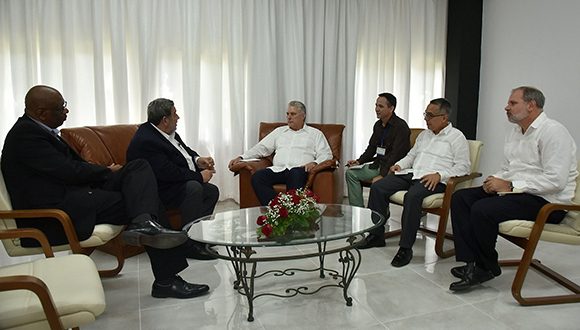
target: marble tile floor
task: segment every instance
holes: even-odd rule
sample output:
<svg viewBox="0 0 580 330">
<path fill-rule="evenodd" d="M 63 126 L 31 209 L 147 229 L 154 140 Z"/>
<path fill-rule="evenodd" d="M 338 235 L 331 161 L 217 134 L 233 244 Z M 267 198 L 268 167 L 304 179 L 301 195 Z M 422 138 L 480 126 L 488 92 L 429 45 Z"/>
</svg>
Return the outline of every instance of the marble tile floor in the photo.
<svg viewBox="0 0 580 330">
<path fill-rule="evenodd" d="M 206 296 L 185 300 L 151 298 L 150 292 L 153 279 L 146 254 L 128 259 L 121 274 L 114 278 L 103 279 L 107 304 L 106 311 L 92 324 L 82 329 L 120 329 L 127 330 L 166 329 L 467 329 L 580 329 L 580 304 L 569 304 L 534 307 L 520 307 L 510 294 L 511 285 L 516 268 L 504 268 L 501 276 L 483 284 L 470 292 L 455 294 L 448 290 L 449 284 L 456 280 L 448 271 L 457 264 L 453 258 L 439 259 L 434 252 L 434 238 L 420 234 L 414 247 L 414 258 L 408 266 L 396 269 L 389 264 L 398 249 L 397 238 L 388 239 L 386 247 L 362 251 L 362 264 L 348 291 L 353 300 L 353 306 L 347 307 L 340 288 L 326 288 L 315 294 L 283 298 L 265 296 L 257 298 L 254 303 L 254 322 L 247 322 L 248 306 L 247 300 L 233 289 L 234 274 L 230 263 L 223 260 L 205 261 L 189 260 L 190 266 L 179 275 L 189 281 L 208 284 L 212 290 Z M 578 247 L 546 243 L 541 243 L 537 257 L 575 281 L 580 282 Z M 328 277 L 322 280 L 314 273 L 296 273 L 295 276 L 281 278 L 265 277 L 256 280 L 256 291 L 265 290 L 283 293 L 284 289 L 304 284 L 314 289 L 332 280 Z M 528 274 L 526 293 L 565 292 L 534 271 Z M 315 259 L 300 260 L 259 264 L 259 272 L 271 268 L 281 269 L 290 267 L 311 268 L 317 264 Z M 500 238 L 497 243 L 501 258 L 519 258 L 521 249 Z M 113 259 L 101 253 L 94 253 L 93 258 L 99 265 L 106 266 Z M 237 208 L 233 201 L 219 202 L 218 211 Z M 339 265 L 336 255 L 326 257 L 326 264 L 331 268 Z M 394 227 L 401 210 L 394 208 L 390 222 Z M 314 246 L 289 247 L 303 253 L 312 250 Z M 427 216 L 429 225 L 436 223 L 436 217 Z M 0 250 L 0 260 L 4 264 L 6 256 Z"/>
</svg>

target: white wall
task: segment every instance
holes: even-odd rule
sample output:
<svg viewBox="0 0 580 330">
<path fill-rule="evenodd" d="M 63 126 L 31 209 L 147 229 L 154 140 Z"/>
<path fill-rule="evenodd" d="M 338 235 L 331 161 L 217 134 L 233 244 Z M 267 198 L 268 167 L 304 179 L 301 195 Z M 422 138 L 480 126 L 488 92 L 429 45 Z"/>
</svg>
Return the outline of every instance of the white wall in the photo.
<svg viewBox="0 0 580 330">
<path fill-rule="evenodd" d="M 544 111 L 548 116 L 561 122 L 566 126 L 580 148 L 580 116 L 579 112 L 580 76 L 580 21 L 577 16 L 580 11 L 580 0 L 485 0 L 483 7 L 482 55 L 477 138 L 484 142 L 480 167 L 484 177 L 496 171 L 501 160 L 505 130 L 509 124 L 504 109 L 511 89 L 521 85 L 530 85 L 541 89 L 546 97 Z"/>
</svg>

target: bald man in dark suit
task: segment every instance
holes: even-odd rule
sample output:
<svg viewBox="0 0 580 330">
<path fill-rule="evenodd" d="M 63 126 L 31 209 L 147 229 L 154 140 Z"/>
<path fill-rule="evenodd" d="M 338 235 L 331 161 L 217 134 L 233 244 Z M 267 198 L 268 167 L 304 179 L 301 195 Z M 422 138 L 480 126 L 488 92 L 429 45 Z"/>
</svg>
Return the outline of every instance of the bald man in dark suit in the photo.
<svg viewBox="0 0 580 330">
<path fill-rule="evenodd" d="M 184 232 L 165 229 L 159 222 L 159 200 L 155 178 L 149 164 L 143 160 L 130 162 L 123 166 L 112 164 L 107 167 L 88 163 L 78 156 L 58 135 L 58 128 L 66 120 L 68 112 L 67 103 L 58 90 L 48 86 L 34 86 L 27 94 L 25 100 L 25 114 L 19 118 L 6 137 L 1 159 L 1 170 L 14 208 L 36 209 L 45 208 L 56 208 L 67 212 L 73 221 L 80 240 L 89 238 L 96 224 L 104 223 L 128 225 L 122 237 L 130 244 L 144 246 L 151 260 L 151 265 L 155 278 L 152 289 L 152 296 L 159 297 L 191 298 L 208 292 L 209 286 L 188 283 L 175 274 L 187 267 L 183 245 L 188 239 Z M 66 237 L 58 224 L 53 221 L 44 221 L 38 228 L 44 232 L 52 244 L 66 243 Z M 31 227 L 31 222 L 17 221 L 18 227 Z"/>
</svg>

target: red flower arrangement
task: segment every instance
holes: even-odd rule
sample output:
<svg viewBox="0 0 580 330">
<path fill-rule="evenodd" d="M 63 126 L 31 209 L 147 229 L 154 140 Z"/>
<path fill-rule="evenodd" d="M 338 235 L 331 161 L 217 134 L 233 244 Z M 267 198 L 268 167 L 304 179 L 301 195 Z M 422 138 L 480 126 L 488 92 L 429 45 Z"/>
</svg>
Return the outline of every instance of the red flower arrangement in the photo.
<svg viewBox="0 0 580 330">
<path fill-rule="evenodd" d="M 316 229 L 315 221 L 320 215 L 320 211 L 317 205 L 319 197 L 311 191 L 304 188 L 296 190 L 290 190 L 285 193 L 280 193 L 268 204 L 266 213 L 257 218 L 257 225 L 258 223 L 257 233 L 259 237 L 265 236 L 266 238 L 287 236 L 291 232 L 303 232 Z"/>
</svg>

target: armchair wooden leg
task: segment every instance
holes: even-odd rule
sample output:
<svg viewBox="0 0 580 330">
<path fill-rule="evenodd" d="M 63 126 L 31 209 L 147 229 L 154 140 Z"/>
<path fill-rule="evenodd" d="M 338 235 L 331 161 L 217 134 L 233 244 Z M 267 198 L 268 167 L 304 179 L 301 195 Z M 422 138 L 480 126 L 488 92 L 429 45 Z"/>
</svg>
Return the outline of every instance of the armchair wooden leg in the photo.
<svg viewBox="0 0 580 330">
<path fill-rule="evenodd" d="M 538 260 L 533 258 L 537 242 L 534 244 L 528 244 L 527 248 L 525 249 L 521 260 L 504 260 L 500 261 L 500 266 L 518 266 L 518 268 L 512 284 L 512 295 L 520 305 L 527 306 L 543 305 L 580 302 L 580 286 L 548 267 L 544 265 Z M 572 292 L 572 294 L 563 295 L 547 296 L 523 297 L 521 291 L 530 266 L 536 270 Z"/>
<path fill-rule="evenodd" d="M 436 231 L 427 228 L 421 227 L 420 230 L 428 234 L 435 236 L 435 251 L 438 256 L 442 258 L 447 258 L 455 255 L 455 252 L 454 248 L 449 249 L 444 251 L 444 243 L 446 239 L 453 241 L 453 235 L 446 232 L 446 230 L 440 228 Z"/>
<path fill-rule="evenodd" d="M 396 229 L 391 231 L 385 232 L 384 237 L 386 239 L 397 236 L 401 235 L 402 230 L 400 229 Z"/>
<path fill-rule="evenodd" d="M 432 230 L 423 226 L 418 229 L 421 231 L 436 237 L 435 244 L 435 251 L 438 256 L 442 258 L 447 258 L 455 255 L 454 247 L 448 250 L 444 250 L 444 243 L 446 239 L 453 241 L 453 235 L 446 232 L 448 216 L 440 216 L 440 218 L 437 231 Z M 384 237 L 386 239 L 400 235 L 402 231 L 401 229 L 397 229 L 391 231 L 385 232 Z"/>
<path fill-rule="evenodd" d="M 97 247 L 97 249 L 111 255 L 115 257 L 117 261 L 117 267 L 111 269 L 103 270 L 99 270 L 99 275 L 102 277 L 113 277 L 119 274 L 122 269 L 124 265 L 125 256 L 124 253 L 125 253 L 124 248 L 125 246 L 122 240 L 121 235 L 119 235 L 108 242 L 104 245 Z M 89 255 L 95 249 L 93 248 L 91 249 L 87 249 L 83 254 Z"/>
<path fill-rule="evenodd" d="M 454 247 L 448 250 L 444 250 L 444 245 L 445 239 L 453 240 L 453 235 L 447 233 L 448 212 L 440 215 L 437 232 L 436 231 L 435 251 L 438 256 L 442 258 L 447 258 L 455 255 Z"/>
<path fill-rule="evenodd" d="M 455 251 L 453 247 L 452 249 L 444 250 L 444 244 L 446 239 L 453 241 L 454 239 L 453 235 L 447 232 L 448 213 L 444 212 L 443 214 L 439 213 L 430 212 L 431 214 L 438 215 L 439 219 L 437 231 L 428 228 L 423 226 L 419 228 L 422 232 L 435 236 L 435 251 L 438 256 L 442 258 L 447 258 L 455 255 Z"/>
</svg>

